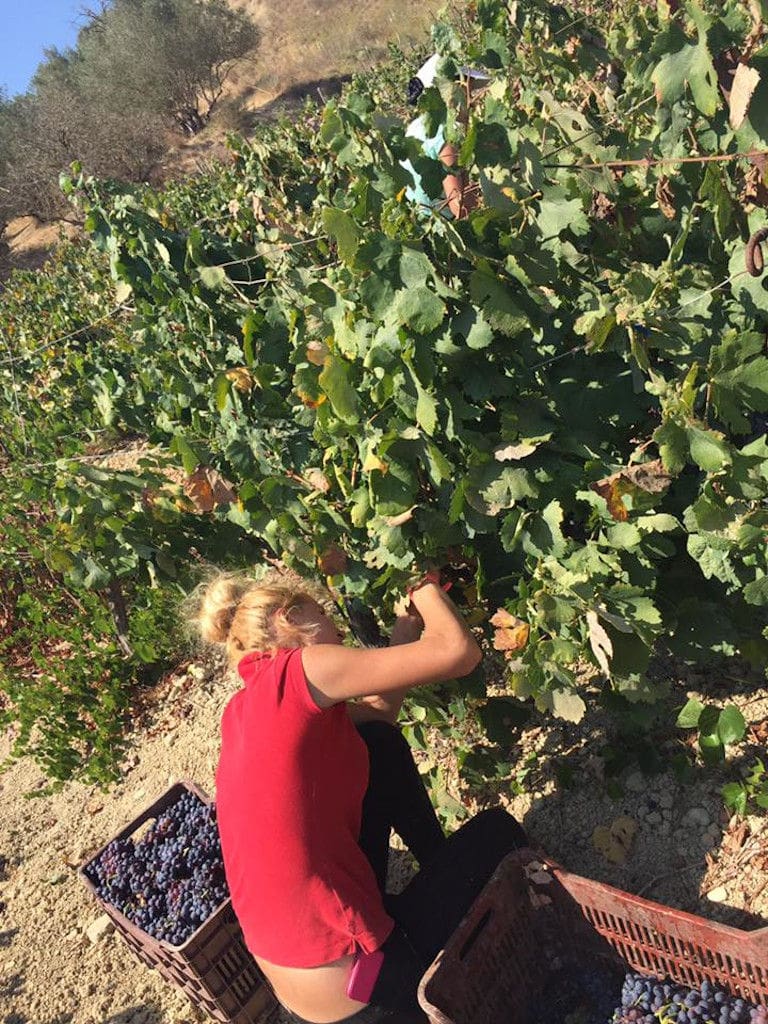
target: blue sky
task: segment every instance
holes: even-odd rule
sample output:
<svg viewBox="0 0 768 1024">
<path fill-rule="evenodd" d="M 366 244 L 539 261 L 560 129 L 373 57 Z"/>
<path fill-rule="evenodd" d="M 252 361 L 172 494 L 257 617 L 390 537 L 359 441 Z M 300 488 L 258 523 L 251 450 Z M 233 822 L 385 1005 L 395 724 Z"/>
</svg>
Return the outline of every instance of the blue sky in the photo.
<svg viewBox="0 0 768 1024">
<path fill-rule="evenodd" d="M 89 4 L 79 0 L 0 0 L 0 86 L 5 88 L 9 96 L 26 91 L 30 80 L 43 56 L 43 49 L 54 46 L 62 50 L 75 42 L 78 28 L 83 20 L 79 12 L 83 6 L 99 7 L 98 3 Z"/>
</svg>

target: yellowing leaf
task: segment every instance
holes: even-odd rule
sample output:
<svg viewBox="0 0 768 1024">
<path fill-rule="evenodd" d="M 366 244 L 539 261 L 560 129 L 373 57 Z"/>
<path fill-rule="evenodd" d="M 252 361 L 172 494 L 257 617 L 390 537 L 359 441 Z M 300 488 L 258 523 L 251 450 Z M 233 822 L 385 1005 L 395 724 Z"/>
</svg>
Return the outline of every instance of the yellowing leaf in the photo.
<svg viewBox="0 0 768 1024">
<path fill-rule="evenodd" d="M 751 99 L 760 80 L 760 75 L 756 68 L 750 67 L 743 63 L 739 63 L 732 82 L 729 100 L 729 123 L 734 130 L 738 129 L 746 118 Z"/>
<path fill-rule="evenodd" d="M 377 470 L 384 474 L 388 471 L 389 465 L 378 457 L 373 451 L 370 450 L 364 461 L 362 468 L 364 472 L 370 472 Z"/>
<path fill-rule="evenodd" d="M 518 619 L 504 608 L 499 608 L 490 619 L 492 625 L 502 628 L 512 627 L 521 620 Z"/>
<path fill-rule="evenodd" d="M 316 398 L 299 389 L 297 389 L 297 393 L 303 404 L 309 408 L 316 408 L 323 404 L 327 400 L 327 396 L 321 392 Z"/>
<path fill-rule="evenodd" d="M 494 451 L 494 458 L 498 461 L 516 461 L 524 458 L 531 454 L 536 450 L 537 446 L 529 443 L 522 443 L 496 447 Z"/>
<path fill-rule="evenodd" d="M 677 210 L 674 204 L 675 194 L 673 190 L 668 177 L 664 175 L 659 178 L 657 183 L 655 193 L 657 202 L 662 213 L 667 219 L 676 219 L 677 215 Z"/>
<path fill-rule="evenodd" d="M 410 520 L 413 516 L 413 512 L 419 506 L 415 505 L 398 515 L 392 516 L 385 516 L 384 520 L 387 525 L 391 527 L 396 527 L 402 525 Z"/>
<path fill-rule="evenodd" d="M 247 392 L 251 391 L 254 385 L 254 379 L 252 373 L 245 367 L 236 367 L 225 372 L 226 378 L 231 381 L 236 388 L 243 392 Z"/>
<path fill-rule="evenodd" d="M 115 290 L 115 299 L 119 306 L 128 301 L 132 294 L 133 289 L 129 282 L 122 280 L 117 283 Z"/>
<path fill-rule="evenodd" d="M 233 504 L 236 500 L 237 496 L 233 485 L 216 470 L 211 467 L 200 466 L 184 482 L 184 493 L 191 501 L 196 510 L 205 513 L 211 512 L 216 506 Z"/>
<path fill-rule="evenodd" d="M 307 346 L 306 353 L 307 360 L 314 365 L 318 366 L 322 366 L 326 357 L 329 355 L 329 349 L 326 343 L 322 341 L 310 341 Z"/>
<path fill-rule="evenodd" d="M 340 574 L 345 571 L 347 564 L 347 556 L 345 552 L 336 545 L 331 545 L 318 556 L 318 564 L 322 572 L 326 575 L 332 576 Z"/>
<path fill-rule="evenodd" d="M 629 490 L 617 474 L 603 480 L 592 483 L 589 488 L 605 499 L 610 514 L 615 521 L 623 522 L 627 520 L 629 513 L 622 499 L 623 495 Z"/>
<path fill-rule="evenodd" d="M 495 627 L 493 644 L 494 649 L 505 652 L 505 657 L 509 657 L 515 652 L 525 647 L 528 641 L 530 629 L 529 624 L 518 618 L 502 608 L 499 608 L 490 621 Z"/>
<path fill-rule="evenodd" d="M 610 660 L 613 656 L 613 649 L 611 640 L 605 629 L 600 623 L 597 615 L 592 609 L 586 613 L 586 618 L 589 629 L 589 640 L 591 648 L 601 668 L 609 679 L 611 675 Z"/>
<path fill-rule="evenodd" d="M 671 477 L 665 470 L 661 458 L 644 463 L 625 467 L 613 474 L 591 484 L 590 488 L 605 499 L 611 516 L 619 522 L 625 522 L 628 518 L 628 511 L 622 499 L 624 495 L 631 494 L 635 489 L 649 493 L 658 493 L 666 489 L 669 485 Z"/>
<path fill-rule="evenodd" d="M 623 864 L 626 860 L 635 835 L 637 831 L 637 824 L 635 820 L 627 816 L 620 816 L 609 826 L 597 826 L 594 830 L 592 836 L 592 843 L 596 850 L 612 863 Z"/>
<path fill-rule="evenodd" d="M 494 648 L 511 654 L 525 647 L 529 637 L 529 624 L 522 622 L 513 629 L 496 629 L 494 636 Z"/>
<path fill-rule="evenodd" d="M 305 474 L 305 478 L 313 489 L 322 493 L 326 493 L 330 490 L 331 485 L 325 474 L 320 469 L 314 468 L 308 470 Z"/>
<path fill-rule="evenodd" d="M 266 219 L 266 213 L 264 204 L 261 198 L 254 193 L 251 197 L 252 210 L 254 215 L 257 220 L 261 221 Z"/>
</svg>

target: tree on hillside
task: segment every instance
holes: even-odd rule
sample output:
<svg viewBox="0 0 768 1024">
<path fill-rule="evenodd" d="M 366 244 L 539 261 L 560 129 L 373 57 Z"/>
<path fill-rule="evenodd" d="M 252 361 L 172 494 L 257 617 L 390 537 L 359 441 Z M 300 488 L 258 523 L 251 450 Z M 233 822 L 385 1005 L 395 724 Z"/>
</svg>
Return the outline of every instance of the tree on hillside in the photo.
<svg viewBox="0 0 768 1024">
<path fill-rule="evenodd" d="M 260 37 L 259 29 L 247 16 L 233 9 L 223 0 L 117 0 L 95 15 L 81 32 L 78 42 L 79 65 L 77 73 L 82 92 L 100 107 L 117 112 L 139 110 L 169 118 L 183 131 L 193 135 L 204 126 L 222 93 L 226 81 L 235 63 L 257 47 Z"/>
<path fill-rule="evenodd" d="M 146 111 L 129 109 L 121 113 L 99 107 L 80 87 L 78 72 L 81 61 L 77 50 L 60 51 L 53 49 L 47 52 L 33 79 L 30 91 L 0 105 L 0 223 L 16 216 L 35 216 L 45 221 L 60 218 L 72 213 L 58 186 L 59 174 L 77 160 L 97 175 L 128 181 L 144 181 L 164 152 L 164 123 L 161 118 Z"/>
<path fill-rule="evenodd" d="M 114 0 L 89 15 L 73 49 L 47 51 L 27 93 L 10 100 L 0 93 L 0 232 L 14 216 L 32 215 L 48 221 L 71 213 L 58 187 L 58 174 L 78 160 L 91 174 L 133 182 L 145 181 L 166 150 L 166 129 L 172 124 L 192 134 L 204 127 L 235 63 L 258 45 L 260 31 L 246 16 L 230 8 L 224 0 Z"/>
</svg>

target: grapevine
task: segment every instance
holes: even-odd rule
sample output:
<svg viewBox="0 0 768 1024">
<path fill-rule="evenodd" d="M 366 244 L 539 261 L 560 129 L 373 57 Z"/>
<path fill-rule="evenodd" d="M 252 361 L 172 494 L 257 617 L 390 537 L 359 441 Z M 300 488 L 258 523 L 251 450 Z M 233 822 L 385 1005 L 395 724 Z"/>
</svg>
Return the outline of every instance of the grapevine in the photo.
<svg viewBox="0 0 768 1024">
<path fill-rule="evenodd" d="M 245 565 L 275 558 L 309 576 L 326 575 L 339 598 L 364 600 L 386 619 L 414 572 L 427 563 L 472 569 L 472 579 L 453 591 L 467 618 L 500 653 L 508 696 L 577 722 L 590 698 L 576 667 L 590 662 L 608 690 L 631 702 L 658 700 L 665 689 L 646 672 L 652 652 L 662 647 L 691 662 L 739 655 L 761 669 L 766 663 L 768 485 L 765 416 L 768 411 L 768 296 L 763 278 L 744 271 L 749 240 L 765 232 L 768 188 L 760 155 L 768 149 L 764 28 L 741 3 L 692 0 L 678 10 L 620 2 L 590 20 L 537 0 L 512 5 L 481 0 L 472 18 L 433 29 L 441 61 L 436 85 L 420 95 L 418 110 L 431 130 L 443 124 L 482 200 L 461 222 L 408 203 L 408 159 L 434 194 L 441 189 L 440 170 L 405 133 L 407 68 L 389 67 L 354 81 L 340 99 L 249 140 L 231 139 L 232 161 L 200 178 L 156 191 L 94 180 L 79 167 L 64 179 L 64 189 L 83 212 L 92 245 L 73 249 L 40 280 L 19 276 L 0 298 L 0 323 L 6 350 L 0 374 L 13 400 L 2 410 L 9 505 L 17 516 L 31 500 L 47 503 L 52 525 L 38 545 L 39 557 L 76 588 L 105 591 L 116 578 L 143 587 L 190 587 L 199 558 Z M 750 97 L 717 86 L 735 53 L 761 77 Z M 136 438 L 146 453 L 128 470 L 90 461 L 92 454 Z M 466 63 L 488 71 L 489 87 L 470 95 L 456 77 Z M 471 712 L 486 708 L 483 680 L 473 681 Z"/>
</svg>

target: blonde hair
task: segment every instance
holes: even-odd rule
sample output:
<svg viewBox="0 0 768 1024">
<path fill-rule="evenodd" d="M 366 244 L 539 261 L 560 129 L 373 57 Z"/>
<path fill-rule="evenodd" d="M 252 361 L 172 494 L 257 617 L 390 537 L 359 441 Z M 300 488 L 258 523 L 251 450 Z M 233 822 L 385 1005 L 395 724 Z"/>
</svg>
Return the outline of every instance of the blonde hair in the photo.
<svg viewBox="0 0 768 1024">
<path fill-rule="evenodd" d="M 322 598 L 312 593 L 310 587 L 300 587 L 285 575 L 272 574 L 271 578 L 257 581 L 243 573 L 222 573 L 217 574 L 197 587 L 188 601 L 188 612 L 191 623 L 205 642 L 224 646 L 230 664 L 234 666 L 247 653 L 254 651 L 270 651 L 279 647 L 290 648 L 306 646 L 312 639 L 318 627 L 310 625 L 298 625 L 291 622 L 289 617 L 292 610 L 308 603 L 322 603 Z"/>
</svg>

